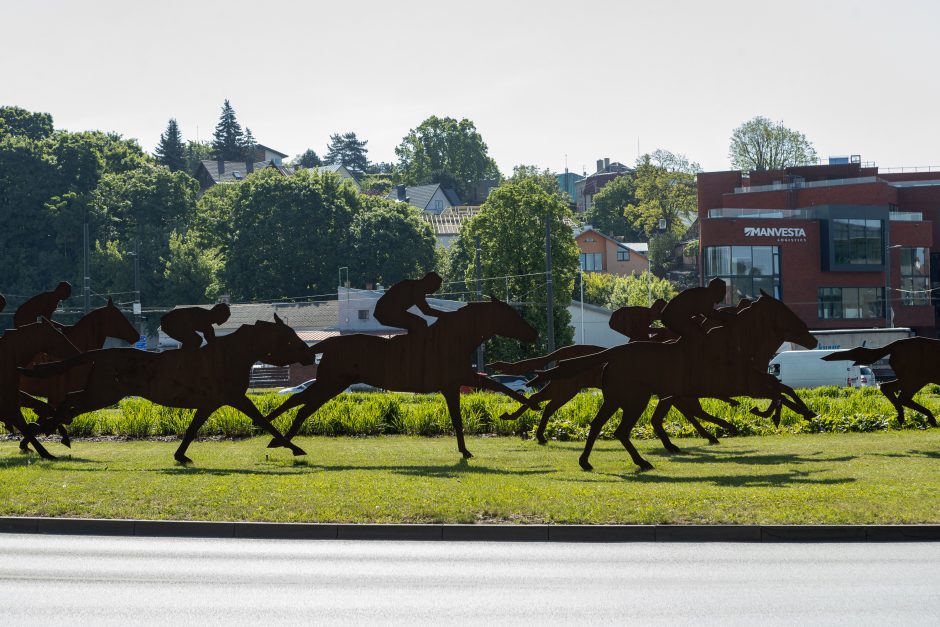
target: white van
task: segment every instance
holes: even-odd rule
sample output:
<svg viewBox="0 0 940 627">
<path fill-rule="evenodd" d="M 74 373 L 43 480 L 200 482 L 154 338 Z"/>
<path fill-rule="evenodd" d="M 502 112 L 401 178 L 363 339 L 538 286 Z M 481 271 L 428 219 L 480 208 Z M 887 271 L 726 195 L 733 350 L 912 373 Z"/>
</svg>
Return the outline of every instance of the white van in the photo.
<svg viewBox="0 0 940 627">
<path fill-rule="evenodd" d="M 776 377 L 784 384 L 794 388 L 810 388 L 828 386 L 851 387 L 876 387 L 877 383 L 871 369 L 866 366 L 853 366 L 851 361 L 825 361 L 821 358 L 837 351 L 831 350 L 801 350 L 799 351 L 785 351 L 778 354 L 770 361 L 768 372 Z"/>
</svg>

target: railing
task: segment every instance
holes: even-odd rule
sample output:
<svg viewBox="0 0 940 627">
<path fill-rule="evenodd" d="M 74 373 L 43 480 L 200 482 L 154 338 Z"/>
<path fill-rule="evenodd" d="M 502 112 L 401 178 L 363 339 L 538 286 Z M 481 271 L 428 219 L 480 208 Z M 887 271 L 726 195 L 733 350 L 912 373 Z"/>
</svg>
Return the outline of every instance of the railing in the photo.
<svg viewBox="0 0 940 627">
<path fill-rule="evenodd" d="M 923 214 L 920 212 L 909 212 L 893 211 L 889 213 L 889 219 L 892 221 L 911 221 L 918 222 L 923 221 Z"/>
<path fill-rule="evenodd" d="M 748 218 L 752 219 L 756 218 L 765 219 L 814 219 L 816 216 L 815 211 L 811 209 L 765 209 L 743 208 L 719 208 L 709 210 L 709 218 Z"/>
<path fill-rule="evenodd" d="M 782 191 L 794 189 L 813 188 L 817 188 L 846 185 L 854 185 L 875 183 L 880 181 L 885 182 L 875 176 L 870 177 L 860 177 L 845 179 L 833 179 L 821 181 L 815 181 L 807 182 L 803 181 L 781 182 L 768 185 L 741 187 L 736 187 L 734 193 L 745 193 L 775 191 Z"/>
<path fill-rule="evenodd" d="M 879 168 L 879 172 L 888 173 L 904 173 L 927 172 L 940 172 L 940 166 L 907 166 L 901 167 Z"/>
</svg>

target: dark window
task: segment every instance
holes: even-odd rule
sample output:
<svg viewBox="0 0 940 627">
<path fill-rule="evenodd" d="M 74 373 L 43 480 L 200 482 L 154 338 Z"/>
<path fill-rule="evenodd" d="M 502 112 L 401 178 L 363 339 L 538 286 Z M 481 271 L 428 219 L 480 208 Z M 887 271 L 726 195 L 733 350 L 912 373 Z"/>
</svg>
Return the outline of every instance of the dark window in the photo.
<svg viewBox="0 0 940 627">
<path fill-rule="evenodd" d="M 883 263 L 883 256 L 884 250 L 881 220 L 861 219 L 832 219 L 832 239 L 834 250 L 834 265 L 879 265 Z"/>
<path fill-rule="evenodd" d="M 917 247 L 918 248 L 901 248 L 901 299 L 903 305 L 912 306 L 926 305 L 930 302 L 929 297 L 929 283 L 930 279 L 929 262 L 929 249 Z"/>
<path fill-rule="evenodd" d="M 630 261 L 630 254 L 629 250 L 624 250 L 622 249 L 617 251 L 617 261 Z"/>
<path fill-rule="evenodd" d="M 593 272 L 599 272 L 603 270 L 603 266 L 602 253 L 582 253 L 580 256 L 580 265 L 582 271 Z"/>
<path fill-rule="evenodd" d="M 780 299 L 780 275 L 779 246 L 717 246 L 704 248 L 706 282 L 715 277 L 722 278 L 728 285 L 725 304 L 735 304 L 743 298 L 756 298 L 760 296 L 761 290 Z"/>
<path fill-rule="evenodd" d="M 879 287 L 826 287 L 818 289 L 818 318 L 823 319 L 867 319 L 882 318 L 884 314 L 884 289 Z"/>
<path fill-rule="evenodd" d="M 362 309 L 358 310 L 358 319 L 361 320 L 368 320 L 369 318 L 369 310 L 367 309 Z"/>
</svg>

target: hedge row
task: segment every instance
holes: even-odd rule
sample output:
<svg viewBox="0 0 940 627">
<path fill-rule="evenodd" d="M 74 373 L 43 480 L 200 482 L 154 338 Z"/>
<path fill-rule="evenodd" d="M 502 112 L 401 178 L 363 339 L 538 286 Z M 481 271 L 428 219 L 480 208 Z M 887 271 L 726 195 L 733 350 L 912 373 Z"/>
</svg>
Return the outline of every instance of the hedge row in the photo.
<svg viewBox="0 0 940 627">
<path fill-rule="evenodd" d="M 304 435 L 339 436 L 368 436 L 384 434 L 435 436 L 452 434 L 454 430 L 441 395 L 419 395 L 387 393 L 346 393 L 328 403 L 305 422 L 300 432 Z M 869 432 L 901 428 L 891 405 L 877 389 L 855 390 L 831 387 L 800 391 L 800 395 L 819 416 L 806 422 L 785 409 L 781 427 L 776 429 L 769 420 L 753 416 L 747 410 L 756 404 L 764 408 L 768 401 L 743 398 L 737 408 L 719 401 L 706 399 L 702 403 L 706 410 L 734 424 L 742 435 L 761 435 L 775 433 Z M 192 419 L 193 411 L 160 406 L 143 399 L 124 399 L 118 406 L 77 416 L 68 429 L 76 437 L 115 436 L 142 438 L 160 436 L 181 436 Z M 540 416 L 529 410 L 517 421 L 499 420 L 502 413 L 516 409 L 516 404 L 502 395 L 483 392 L 461 396 L 465 434 L 533 435 Z M 547 438 L 561 440 L 580 440 L 585 438 L 591 420 L 600 406 L 602 396 L 594 390 L 581 394 L 556 413 L 548 425 Z M 226 406 L 214 413 L 200 432 L 202 436 L 244 437 L 260 434 L 248 417 Z M 667 432 L 680 437 L 695 437 L 695 430 L 673 409 L 666 420 Z M 283 395 L 270 393 L 251 396 L 262 414 L 267 414 L 286 399 Z M 936 412 L 940 409 L 940 386 L 929 386 L 916 397 L 917 401 Z M 649 419 L 655 404 L 651 403 L 633 431 L 633 437 L 640 439 L 655 438 Z M 924 429 L 929 426 L 925 416 L 908 410 L 904 428 Z M 275 425 L 285 431 L 297 412 L 295 408 L 276 420 Z M 605 426 L 601 437 L 611 438 L 620 419 L 618 414 Z M 721 429 L 714 429 L 718 435 L 724 435 Z"/>
</svg>

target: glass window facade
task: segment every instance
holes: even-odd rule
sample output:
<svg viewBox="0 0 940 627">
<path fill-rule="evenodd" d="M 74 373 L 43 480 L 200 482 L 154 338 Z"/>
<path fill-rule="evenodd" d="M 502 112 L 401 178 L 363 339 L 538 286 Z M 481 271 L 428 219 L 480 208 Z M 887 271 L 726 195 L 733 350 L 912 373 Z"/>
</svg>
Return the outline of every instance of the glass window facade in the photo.
<svg viewBox="0 0 940 627">
<path fill-rule="evenodd" d="M 884 255 L 883 224 L 881 220 L 863 219 L 833 219 L 831 223 L 832 233 L 832 243 L 834 250 L 834 262 L 836 266 L 847 265 L 882 265 Z"/>
<path fill-rule="evenodd" d="M 591 272 L 598 272 L 603 271 L 603 257 L 602 253 L 580 253 L 580 266 L 582 271 Z"/>
<path fill-rule="evenodd" d="M 912 306 L 926 305 L 930 303 L 930 281 L 929 258 L 930 254 L 927 248 L 915 247 L 917 248 L 904 248 L 900 249 L 901 265 L 900 271 L 901 277 L 901 300 L 903 305 Z"/>
<path fill-rule="evenodd" d="M 780 299 L 780 273 L 779 246 L 715 246 L 704 248 L 705 272 L 706 283 L 714 277 L 722 278 L 728 285 L 725 304 L 735 304 L 742 298 L 758 298 L 761 290 Z"/>
<path fill-rule="evenodd" d="M 878 287 L 825 287 L 818 289 L 818 318 L 823 319 L 872 319 L 884 317 L 884 288 Z"/>
</svg>

